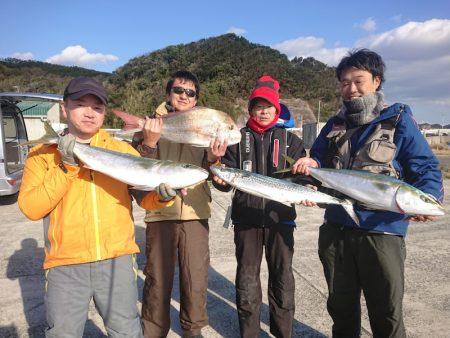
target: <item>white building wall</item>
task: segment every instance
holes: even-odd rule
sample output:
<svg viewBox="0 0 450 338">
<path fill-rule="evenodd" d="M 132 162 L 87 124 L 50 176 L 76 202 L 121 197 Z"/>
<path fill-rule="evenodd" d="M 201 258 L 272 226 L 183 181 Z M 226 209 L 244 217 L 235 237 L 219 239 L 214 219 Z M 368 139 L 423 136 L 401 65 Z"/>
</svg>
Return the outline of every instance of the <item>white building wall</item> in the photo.
<svg viewBox="0 0 450 338">
<path fill-rule="evenodd" d="M 59 104 L 55 103 L 47 112 L 47 117 L 33 116 L 24 116 L 26 128 L 27 128 L 28 139 L 31 140 L 37 139 L 41 137 L 45 134 L 44 121 L 48 121 L 56 131 L 63 129 L 65 125 L 61 125 L 60 120 L 60 109 Z"/>
</svg>

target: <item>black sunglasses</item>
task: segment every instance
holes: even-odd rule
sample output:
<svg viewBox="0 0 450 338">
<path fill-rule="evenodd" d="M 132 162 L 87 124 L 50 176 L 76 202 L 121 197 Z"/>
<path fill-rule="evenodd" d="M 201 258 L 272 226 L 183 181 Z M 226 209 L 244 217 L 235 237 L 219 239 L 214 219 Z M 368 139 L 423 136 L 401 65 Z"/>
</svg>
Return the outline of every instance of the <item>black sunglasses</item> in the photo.
<svg viewBox="0 0 450 338">
<path fill-rule="evenodd" d="M 176 94 L 180 95 L 184 92 L 188 97 L 194 97 L 196 96 L 196 92 L 194 90 L 187 88 L 180 87 L 178 86 L 174 86 L 176 87 L 172 87 L 171 90 L 173 92 Z"/>
</svg>

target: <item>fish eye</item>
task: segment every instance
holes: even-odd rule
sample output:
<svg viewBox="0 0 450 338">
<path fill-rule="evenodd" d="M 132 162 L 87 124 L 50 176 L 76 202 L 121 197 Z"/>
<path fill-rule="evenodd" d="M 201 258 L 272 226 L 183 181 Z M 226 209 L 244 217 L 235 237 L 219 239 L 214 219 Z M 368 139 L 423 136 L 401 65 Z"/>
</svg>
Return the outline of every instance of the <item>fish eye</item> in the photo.
<svg viewBox="0 0 450 338">
<path fill-rule="evenodd" d="M 421 195 L 420 198 L 423 202 L 428 203 L 432 203 L 432 204 L 436 203 L 436 200 L 430 196 L 428 195 Z"/>
</svg>

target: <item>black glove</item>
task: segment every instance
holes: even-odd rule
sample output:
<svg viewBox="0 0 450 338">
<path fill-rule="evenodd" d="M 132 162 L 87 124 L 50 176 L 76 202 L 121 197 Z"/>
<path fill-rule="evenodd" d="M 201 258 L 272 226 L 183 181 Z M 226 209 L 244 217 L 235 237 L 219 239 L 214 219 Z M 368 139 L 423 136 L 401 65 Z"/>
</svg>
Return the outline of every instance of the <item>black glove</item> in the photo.
<svg viewBox="0 0 450 338">
<path fill-rule="evenodd" d="M 167 188 L 166 184 L 164 183 L 162 183 L 158 186 L 157 186 L 155 190 L 158 195 L 160 201 L 164 201 L 164 202 L 172 200 L 176 195 L 177 193 L 174 189 L 170 188 Z"/>
<path fill-rule="evenodd" d="M 79 166 L 78 161 L 79 163 L 78 158 L 74 155 L 73 151 L 74 145 L 75 147 L 76 140 L 75 136 L 71 134 L 67 134 L 59 138 L 58 145 L 58 149 L 61 154 L 63 163 L 67 164 L 71 166 L 77 167 Z"/>
</svg>

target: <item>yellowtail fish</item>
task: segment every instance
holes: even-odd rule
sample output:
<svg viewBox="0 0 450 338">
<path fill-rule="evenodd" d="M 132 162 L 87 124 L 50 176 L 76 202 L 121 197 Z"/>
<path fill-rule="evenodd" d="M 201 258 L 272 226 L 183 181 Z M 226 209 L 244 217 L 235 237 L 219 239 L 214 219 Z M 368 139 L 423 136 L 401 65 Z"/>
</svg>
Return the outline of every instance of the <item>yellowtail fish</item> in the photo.
<svg viewBox="0 0 450 338">
<path fill-rule="evenodd" d="M 87 144 L 76 143 L 73 150 L 74 153 L 77 157 L 86 167 L 114 178 L 129 185 L 134 188 L 148 191 L 153 190 L 161 183 L 168 183 L 174 189 L 178 189 L 190 186 L 206 180 L 209 174 L 207 170 L 191 164 L 150 159 L 101 148 L 91 146 Z M 56 133 L 47 122 L 45 125 L 46 134 L 38 140 L 29 141 L 23 144 L 53 144 L 58 142 L 60 136 Z"/>
<path fill-rule="evenodd" d="M 400 180 L 386 175 L 373 173 L 368 171 L 359 170 L 317 168 L 309 168 L 310 175 L 320 181 L 323 186 L 333 189 L 342 193 L 357 201 L 361 204 L 370 209 L 390 211 L 403 214 L 414 215 L 422 215 L 439 216 L 444 215 L 444 210 L 440 203 L 432 196 Z"/>
</svg>

